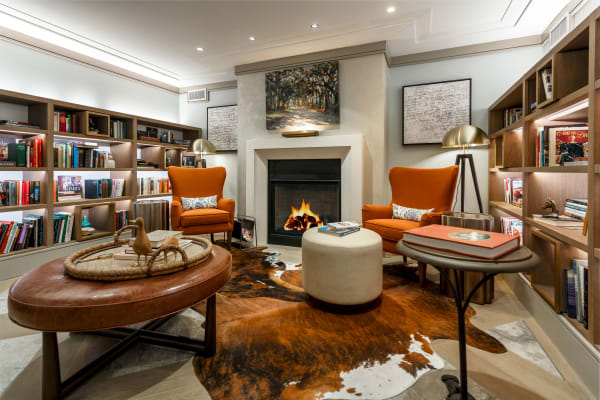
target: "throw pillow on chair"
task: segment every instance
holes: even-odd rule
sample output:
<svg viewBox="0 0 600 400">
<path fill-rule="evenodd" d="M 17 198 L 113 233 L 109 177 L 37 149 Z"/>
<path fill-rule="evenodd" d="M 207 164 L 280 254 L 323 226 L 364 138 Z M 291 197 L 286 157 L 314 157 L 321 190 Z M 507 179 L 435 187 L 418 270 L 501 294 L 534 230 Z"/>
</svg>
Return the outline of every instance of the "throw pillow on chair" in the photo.
<svg viewBox="0 0 600 400">
<path fill-rule="evenodd" d="M 217 208 L 217 194 L 212 196 L 192 198 L 181 197 L 183 211 L 198 209 L 213 208 Z"/>
</svg>

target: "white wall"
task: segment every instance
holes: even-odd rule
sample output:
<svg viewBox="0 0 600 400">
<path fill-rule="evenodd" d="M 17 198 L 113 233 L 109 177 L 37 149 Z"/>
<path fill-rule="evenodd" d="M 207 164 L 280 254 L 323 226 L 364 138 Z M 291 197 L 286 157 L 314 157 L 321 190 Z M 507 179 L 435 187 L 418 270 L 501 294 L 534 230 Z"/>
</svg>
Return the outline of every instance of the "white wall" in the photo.
<svg viewBox="0 0 600 400">
<path fill-rule="evenodd" d="M 420 145 L 402 146 L 402 86 L 416 84 L 466 78 L 472 78 L 472 124 L 488 131 L 488 107 L 524 74 L 543 55 L 541 46 L 527 47 L 433 62 L 391 68 L 389 73 L 388 148 L 388 170 L 395 166 L 423 168 L 437 168 L 454 164 L 457 151 L 442 150 L 440 145 Z M 485 212 L 487 208 L 488 196 L 488 148 L 472 150 Z M 476 198 L 470 174 L 466 175 L 465 210 L 474 212 L 478 211 Z M 388 183 L 385 201 L 391 201 L 391 194 Z M 460 208 L 460 195 L 458 199 Z"/>
<path fill-rule="evenodd" d="M 385 174 L 387 154 L 385 150 L 387 86 L 387 67 L 383 55 L 369 56 L 339 61 L 340 99 L 340 128 L 321 132 L 320 135 L 353 134 L 361 134 L 365 137 L 364 182 L 364 200 L 369 203 L 382 201 L 385 185 Z M 266 130 L 265 72 L 238 76 L 238 199 L 245 199 L 246 192 L 245 183 L 245 155 L 246 141 L 255 138 L 280 137 L 280 132 Z M 238 209 L 243 212 L 246 205 L 240 203 Z"/>
<path fill-rule="evenodd" d="M 178 122 L 178 94 L 86 65 L 75 62 L 34 49 L 18 45 L 12 42 L 0 40 L 0 88 L 13 91 L 101 108 L 174 122 Z"/>
<path fill-rule="evenodd" d="M 231 105 L 237 104 L 237 89 L 227 89 L 223 90 L 209 91 L 209 102 L 187 102 L 187 95 L 183 94 L 179 96 L 179 117 L 180 123 L 195 126 L 202 128 L 203 137 L 206 138 L 207 120 L 207 107 Z M 224 197 L 236 200 L 236 214 L 240 202 L 237 191 L 237 178 L 238 172 L 237 153 L 218 153 L 220 154 L 206 156 L 207 163 L 207 167 L 222 166 L 226 168 L 227 175 L 224 190 Z"/>
</svg>

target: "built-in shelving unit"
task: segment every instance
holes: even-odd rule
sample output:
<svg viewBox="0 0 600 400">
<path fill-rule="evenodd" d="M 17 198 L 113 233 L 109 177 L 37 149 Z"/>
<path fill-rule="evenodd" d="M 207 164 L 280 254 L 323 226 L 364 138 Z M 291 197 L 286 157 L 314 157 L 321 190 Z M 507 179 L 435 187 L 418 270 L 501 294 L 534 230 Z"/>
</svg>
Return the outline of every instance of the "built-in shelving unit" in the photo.
<svg viewBox="0 0 600 400">
<path fill-rule="evenodd" d="M 596 11 L 585 21 L 571 32 L 488 108 L 490 137 L 489 158 L 489 212 L 497 218 L 496 227 L 500 230 L 500 217 L 505 216 L 522 220 L 524 244 L 539 253 L 544 261 L 542 267 L 527 276 L 533 287 L 548 304 L 589 341 L 598 347 L 600 343 L 600 19 L 600 11 Z M 539 127 L 589 124 L 589 165 L 536 167 L 536 136 Z M 564 311 L 565 300 L 564 269 L 570 267 L 570 259 L 588 259 L 588 326 L 568 316 Z M 579 228 L 573 229 L 552 226 L 534 219 L 533 214 L 543 214 L 542 204 L 549 198 L 555 200 L 562 213 L 566 198 L 588 198 L 588 235 Z M 523 208 L 504 202 L 504 178 L 523 178 Z M 546 98 L 540 72 L 546 68 L 552 68 L 553 89 L 551 98 Z M 505 110 L 514 108 L 523 110 L 523 119 L 504 127 Z"/>
<path fill-rule="evenodd" d="M 18 220 L 27 213 L 43 215 L 43 242 L 42 246 L 0 254 L 0 258 L 10 255 L 25 253 L 65 245 L 65 243 L 53 244 L 53 214 L 58 211 L 73 212 L 80 224 L 82 212 L 96 215 L 101 210 L 105 221 L 107 212 L 112 213 L 116 210 L 131 210 L 132 201 L 171 196 L 171 192 L 146 195 L 137 195 L 137 179 L 141 173 L 145 177 L 152 177 L 156 171 L 156 177 L 165 178 L 168 165 L 181 166 L 181 153 L 188 148 L 182 145 L 137 139 L 137 134 L 139 127 L 155 127 L 162 131 L 170 131 L 179 138 L 192 140 L 201 137 L 201 128 L 173 123 L 50 99 L 33 96 L 4 90 L 0 90 L 0 103 L 7 103 L 9 110 L 18 109 L 19 116 L 26 115 L 27 120 L 9 115 L 0 115 L 0 119 L 17 120 L 37 125 L 40 129 L 0 125 L 0 138 L 15 138 L 20 139 L 41 138 L 43 151 L 43 167 L 36 168 L 16 167 L 0 167 L 0 172 L 4 172 L 8 179 L 32 180 L 41 181 L 40 204 L 8 206 L 0 206 L 0 220 Z M 125 179 L 125 190 L 122 197 L 113 198 L 86 199 L 58 202 L 53 202 L 53 181 L 60 175 L 80 175 L 86 175 L 81 179 L 118 178 Z M 55 144 L 67 142 L 90 142 L 97 143 L 98 147 L 109 148 L 115 162 L 115 168 L 64 168 L 54 167 L 54 150 Z M 54 123 L 54 111 L 63 111 L 78 115 L 78 125 L 73 127 L 73 132 L 56 131 Z M 74 229 L 73 238 L 70 242 L 108 236 L 114 232 L 115 227 L 110 218 L 110 223 L 102 224 L 92 236 L 84 237 L 79 230 Z M 125 122 L 125 138 L 116 138 L 109 135 L 111 121 L 115 120 Z M 158 164 L 158 168 L 137 167 L 138 151 L 144 156 L 148 155 L 150 162 Z M 89 131 L 87 122 L 89 117 L 93 118 L 98 131 Z"/>
</svg>

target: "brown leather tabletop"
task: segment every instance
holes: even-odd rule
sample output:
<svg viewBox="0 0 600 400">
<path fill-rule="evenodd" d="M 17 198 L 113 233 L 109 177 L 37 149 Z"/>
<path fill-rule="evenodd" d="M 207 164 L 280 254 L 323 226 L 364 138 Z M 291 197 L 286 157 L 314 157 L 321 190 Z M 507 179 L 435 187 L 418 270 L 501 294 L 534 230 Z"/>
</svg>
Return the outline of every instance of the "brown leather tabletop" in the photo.
<svg viewBox="0 0 600 400">
<path fill-rule="evenodd" d="M 11 286 L 8 298 L 8 313 L 11 320 L 22 326 L 40 331 L 73 332 L 106 329 L 129 325 L 162 317 L 185 309 L 209 297 L 220 289 L 229 281 L 231 274 L 231 254 L 221 247 L 213 246 L 213 252 L 207 261 L 193 268 L 172 274 L 148 278 L 113 282 L 92 281 L 75 279 L 64 273 L 63 258 L 48 262 L 23 276 Z"/>
</svg>

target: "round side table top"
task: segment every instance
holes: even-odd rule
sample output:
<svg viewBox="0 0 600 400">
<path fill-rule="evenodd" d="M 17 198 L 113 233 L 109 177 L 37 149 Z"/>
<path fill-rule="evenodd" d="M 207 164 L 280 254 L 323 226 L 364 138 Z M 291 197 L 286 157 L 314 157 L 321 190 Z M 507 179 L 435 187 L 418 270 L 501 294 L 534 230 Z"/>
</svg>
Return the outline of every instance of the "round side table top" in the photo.
<svg viewBox="0 0 600 400">
<path fill-rule="evenodd" d="M 8 313 L 10 318 L 19 325 L 32 329 L 44 331 L 65 332 L 87 331 L 114 328 L 151 320 L 172 314 L 192 306 L 216 293 L 229 281 L 231 274 L 231 254 L 221 247 L 213 246 L 213 251 L 207 260 L 199 265 L 176 273 L 148 278 L 111 282 L 84 280 L 73 278 L 65 274 L 63 264 L 64 258 L 53 260 L 37 268 L 18 279 L 10 288 L 8 299 Z"/>
<path fill-rule="evenodd" d="M 433 265 L 439 267 L 475 272 L 494 273 L 509 273 L 526 272 L 535 269 L 540 265 L 541 261 L 538 255 L 534 253 L 526 247 L 522 247 L 495 260 L 491 260 L 451 253 L 450 252 L 409 244 L 401 240 L 397 244 L 396 248 L 402 254 L 424 263 Z"/>
</svg>

